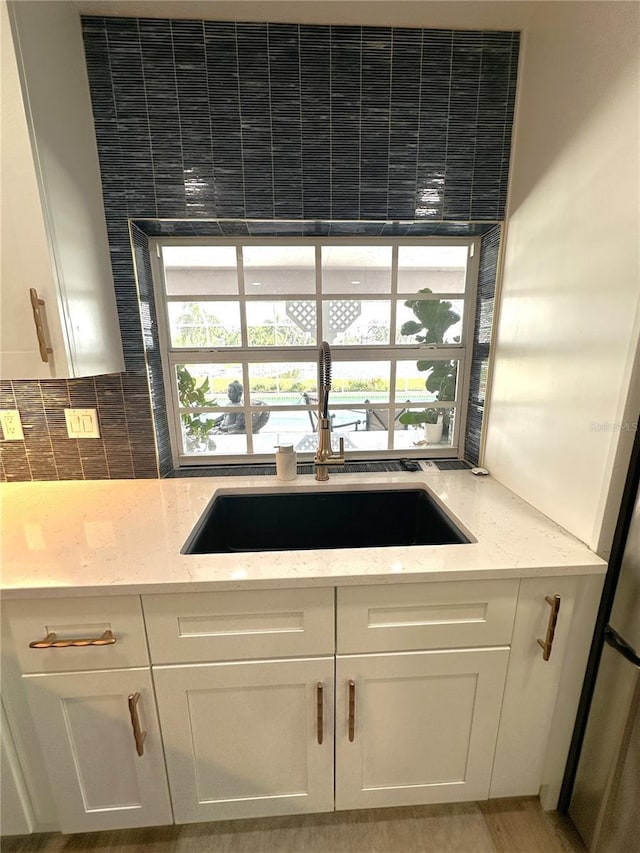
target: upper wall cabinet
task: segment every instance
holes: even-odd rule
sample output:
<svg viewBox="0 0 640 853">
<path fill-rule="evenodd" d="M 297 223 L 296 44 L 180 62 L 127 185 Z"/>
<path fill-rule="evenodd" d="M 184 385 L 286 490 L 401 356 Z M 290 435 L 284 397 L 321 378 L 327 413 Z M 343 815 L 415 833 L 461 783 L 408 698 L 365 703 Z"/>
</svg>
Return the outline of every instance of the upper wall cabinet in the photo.
<svg viewBox="0 0 640 853">
<path fill-rule="evenodd" d="M 102 198 L 100 175 L 79 17 L 71 2 L 2 2 L 2 132 L 1 154 L 2 184 L 1 219 L 1 377 L 5 379 L 41 379 L 85 376 L 123 371 L 124 367 Z"/>
</svg>

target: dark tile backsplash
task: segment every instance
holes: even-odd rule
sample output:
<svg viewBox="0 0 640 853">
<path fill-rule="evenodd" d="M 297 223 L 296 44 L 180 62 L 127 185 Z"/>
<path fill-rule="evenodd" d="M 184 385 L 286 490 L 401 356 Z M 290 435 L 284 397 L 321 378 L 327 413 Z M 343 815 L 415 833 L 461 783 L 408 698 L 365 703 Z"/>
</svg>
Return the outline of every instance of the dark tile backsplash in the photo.
<svg viewBox="0 0 640 853">
<path fill-rule="evenodd" d="M 1 382 L 2 407 L 19 409 L 24 424 L 25 442 L 1 442 L 0 477 L 8 481 L 163 476 L 172 468 L 146 235 L 272 234 L 483 234 L 483 276 L 494 281 L 500 228 L 494 223 L 504 217 L 515 93 L 519 38 L 518 33 L 84 17 L 82 22 L 99 154 L 111 257 L 126 365 L 125 374 L 74 380 Z M 493 293 L 479 299 L 467 444 L 472 460 L 479 446 L 483 402 L 479 368 L 486 357 Z M 101 439 L 68 440 L 62 409 L 71 405 L 99 409 Z"/>
<path fill-rule="evenodd" d="M 499 220 L 504 217 L 519 42 L 518 33 L 458 31 L 85 17 L 83 27 L 107 204 L 116 216 L 192 219 L 366 219 Z"/>
</svg>

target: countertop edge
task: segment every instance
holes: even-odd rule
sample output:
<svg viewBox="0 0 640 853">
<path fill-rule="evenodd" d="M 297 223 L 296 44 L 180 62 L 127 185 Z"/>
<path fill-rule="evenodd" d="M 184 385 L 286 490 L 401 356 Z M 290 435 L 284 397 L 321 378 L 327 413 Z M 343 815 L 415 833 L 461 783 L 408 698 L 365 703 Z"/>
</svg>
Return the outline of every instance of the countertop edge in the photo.
<svg viewBox="0 0 640 853">
<path fill-rule="evenodd" d="M 396 573 L 337 575 L 329 577 L 300 576 L 296 578 L 275 577 L 270 579 L 222 580 L 183 582 L 166 582 L 72 586 L 16 588 L 3 588 L 0 594 L 2 600 L 87 597 L 97 596 L 140 595 L 213 592 L 217 591 L 335 587 L 466 581 L 578 576 L 604 576 L 607 566 L 603 560 L 601 564 L 586 564 L 556 567 L 546 566 L 466 570 L 402 574 Z"/>
</svg>

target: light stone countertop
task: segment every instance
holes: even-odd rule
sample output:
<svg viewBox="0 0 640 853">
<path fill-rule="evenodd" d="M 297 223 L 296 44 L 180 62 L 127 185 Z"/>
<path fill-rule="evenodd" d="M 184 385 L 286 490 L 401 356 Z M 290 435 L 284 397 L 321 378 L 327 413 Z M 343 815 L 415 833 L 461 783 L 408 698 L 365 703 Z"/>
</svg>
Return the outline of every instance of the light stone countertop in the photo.
<svg viewBox="0 0 640 853">
<path fill-rule="evenodd" d="M 604 574 L 607 564 L 572 536 L 490 477 L 475 477 L 467 470 L 420 473 L 335 475 L 326 483 L 317 483 L 310 474 L 282 484 L 272 476 L 222 478 L 196 477 L 162 480 L 75 481 L 0 484 L 1 554 L 1 586 L 4 599 L 78 595 L 170 592 L 289 587 L 528 577 L 550 575 Z M 292 490 L 413 486 L 425 484 L 476 541 L 469 544 L 195 555 L 180 555 L 182 546 L 217 489 Z"/>
</svg>

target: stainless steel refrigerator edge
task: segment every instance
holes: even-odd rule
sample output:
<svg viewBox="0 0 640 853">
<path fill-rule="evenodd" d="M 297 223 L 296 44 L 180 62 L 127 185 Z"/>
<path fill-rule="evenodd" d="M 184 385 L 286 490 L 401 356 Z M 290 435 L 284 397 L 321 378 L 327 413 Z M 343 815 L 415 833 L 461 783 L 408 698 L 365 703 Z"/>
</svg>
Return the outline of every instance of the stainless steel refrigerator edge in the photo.
<svg viewBox="0 0 640 853">
<path fill-rule="evenodd" d="M 569 814 L 591 853 L 640 853 L 640 494 L 635 473 L 632 515 L 623 548 L 613 602 L 607 624 L 602 633 L 603 647 L 569 808 Z"/>
</svg>

